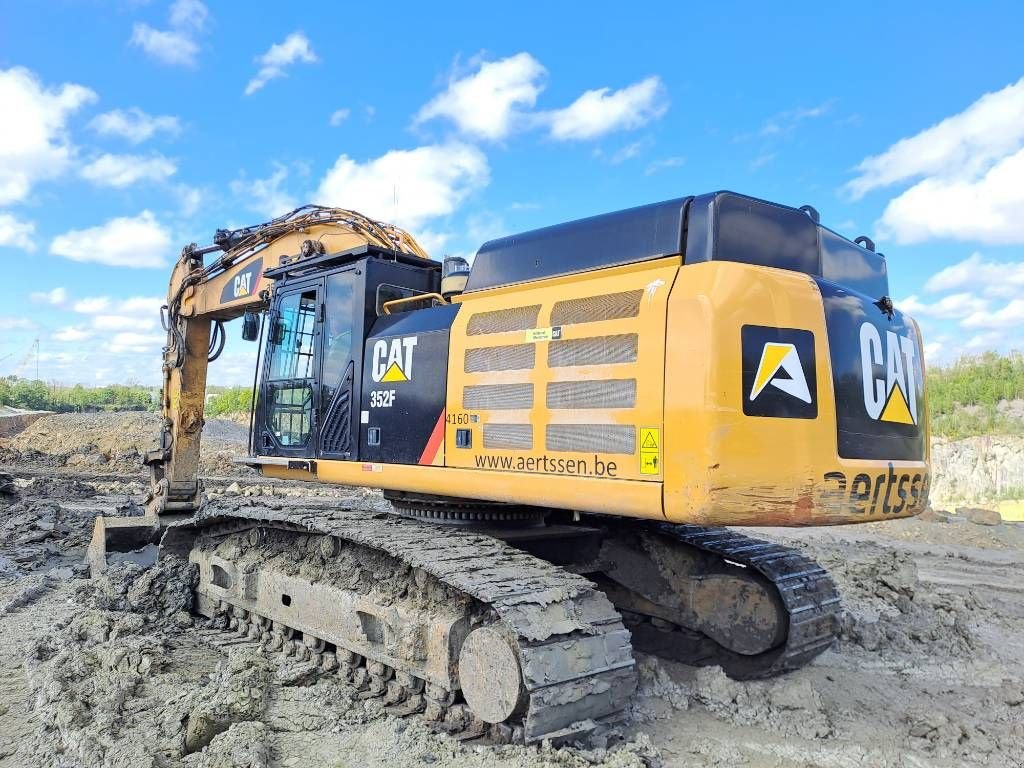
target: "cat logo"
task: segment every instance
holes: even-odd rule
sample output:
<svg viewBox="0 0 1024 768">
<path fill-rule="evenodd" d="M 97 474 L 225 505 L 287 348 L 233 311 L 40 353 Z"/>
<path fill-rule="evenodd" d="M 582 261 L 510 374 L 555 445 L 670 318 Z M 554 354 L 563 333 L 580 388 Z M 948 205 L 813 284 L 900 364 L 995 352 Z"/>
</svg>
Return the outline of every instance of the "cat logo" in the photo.
<svg viewBox="0 0 1024 768">
<path fill-rule="evenodd" d="M 417 337 L 403 337 L 405 338 L 381 339 L 374 342 L 371 374 L 374 382 L 381 383 L 390 383 L 410 381 L 413 376 L 413 353 L 418 341 Z"/>
<path fill-rule="evenodd" d="M 227 281 L 221 295 L 221 302 L 225 303 L 254 295 L 262 275 L 263 259 L 259 258 L 240 271 Z"/>
<path fill-rule="evenodd" d="M 234 297 L 238 298 L 243 296 L 247 296 L 251 293 L 251 289 L 253 274 L 250 272 L 246 273 L 244 272 L 235 276 L 233 285 L 234 293 Z"/>
<path fill-rule="evenodd" d="M 793 343 L 783 343 L 769 342 L 764 345 L 752 388 L 749 395 L 750 402 L 756 400 L 766 387 L 770 385 L 810 405 L 812 399 L 797 349 Z"/>
<path fill-rule="evenodd" d="M 918 424 L 917 395 L 923 383 L 914 340 L 891 331 L 885 331 L 884 342 L 881 332 L 870 322 L 864 322 L 860 329 L 860 343 L 864 405 L 869 416 L 874 420 L 914 426 Z"/>
</svg>

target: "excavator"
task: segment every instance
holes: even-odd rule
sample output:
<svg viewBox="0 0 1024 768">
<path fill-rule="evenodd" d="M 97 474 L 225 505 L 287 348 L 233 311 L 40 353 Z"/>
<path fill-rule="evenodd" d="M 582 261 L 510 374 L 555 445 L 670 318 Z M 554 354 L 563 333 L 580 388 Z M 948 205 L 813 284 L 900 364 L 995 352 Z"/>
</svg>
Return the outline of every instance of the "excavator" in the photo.
<svg viewBox="0 0 1024 768">
<path fill-rule="evenodd" d="M 636 650 L 692 664 L 716 664 L 737 679 L 766 678 L 804 666 L 832 644 L 839 630 L 841 599 L 828 573 L 804 553 L 735 528 L 832 525 L 896 519 L 920 513 L 928 504 L 931 456 L 920 328 L 891 302 L 885 258 L 867 236 L 851 241 L 819 223 L 819 213 L 725 191 L 683 197 L 487 241 L 472 259 L 431 260 L 408 232 L 348 210 L 308 205 L 262 225 L 216 233 L 210 247 L 186 246 L 172 273 L 162 317 L 166 330 L 160 444 L 145 457 L 152 480 L 144 516 L 98 518 L 88 556 L 95 573 L 120 557 L 183 557 L 198 569 L 194 611 L 214 629 L 236 633 L 344 680 L 400 717 L 417 715 L 460 738 L 489 738 L 504 744 L 583 739 L 624 718 L 637 685 Z M 259 497 L 228 502 L 205 496 L 198 469 L 208 366 L 224 350 L 226 322 L 241 317 L 242 339 L 259 342 L 248 455 L 237 460 L 267 477 L 383 490 L 382 509 L 321 499 L 281 506 Z"/>
</svg>

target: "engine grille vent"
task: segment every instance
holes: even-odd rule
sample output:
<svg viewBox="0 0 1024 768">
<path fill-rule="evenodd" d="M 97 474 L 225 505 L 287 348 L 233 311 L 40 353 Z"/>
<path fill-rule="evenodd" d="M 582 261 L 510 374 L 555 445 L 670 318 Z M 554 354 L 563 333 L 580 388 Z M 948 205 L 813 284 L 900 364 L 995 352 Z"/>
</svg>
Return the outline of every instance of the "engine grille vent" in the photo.
<svg viewBox="0 0 1024 768">
<path fill-rule="evenodd" d="M 606 320 L 636 317 L 639 313 L 640 302 L 643 294 L 642 288 L 631 291 L 560 301 L 553 306 L 550 325 L 555 326 L 593 322 Z"/>
<path fill-rule="evenodd" d="M 638 345 L 638 334 L 622 334 L 607 336 L 549 342 L 548 348 L 548 367 L 563 367 L 631 363 L 637 361 Z"/>
<path fill-rule="evenodd" d="M 463 408 L 469 410 L 495 410 L 528 409 L 533 407 L 533 385 L 529 383 L 517 384 L 477 385 L 465 386 L 463 394 Z"/>
<path fill-rule="evenodd" d="M 636 405 L 636 379 L 624 379 L 622 380 L 610 380 L 551 382 L 547 384 L 547 407 L 554 409 L 594 409 L 631 408 Z"/>
<path fill-rule="evenodd" d="M 465 350 L 464 367 L 465 372 L 469 373 L 512 370 L 527 370 L 535 367 L 536 345 L 532 344 L 518 344 L 501 346 L 469 349 Z"/>
<path fill-rule="evenodd" d="M 540 304 L 536 305 L 510 308 L 474 314 L 469 321 L 467 329 L 467 335 L 479 335 L 531 329 L 536 327 L 540 308 Z"/>
<path fill-rule="evenodd" d="M 634 426 L 623 425 L 549 424 L 546 429 L 546 449 L 552 451 L 591 452 L 601 454 L 611 453 L 633 455 L 636 447 L 636 430 Z"/>
<path fill-rule="evenodd" d="M 488 449 L 521 450 L 531 450 L 533 446 L 533 430 L 532 425 L 524 424 L 502 424 L 488 423 L 483 426 L 483 448 Z"/>
</svg>

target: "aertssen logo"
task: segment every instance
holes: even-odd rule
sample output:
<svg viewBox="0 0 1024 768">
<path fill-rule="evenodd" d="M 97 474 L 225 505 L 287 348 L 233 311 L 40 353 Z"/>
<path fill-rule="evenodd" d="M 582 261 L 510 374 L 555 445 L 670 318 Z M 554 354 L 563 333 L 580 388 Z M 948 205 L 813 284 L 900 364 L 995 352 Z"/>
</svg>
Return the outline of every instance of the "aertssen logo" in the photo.
<svg viewBox="0 0 1024 768">
<path fill-rule="evenodd" d="M 784 418 L 817 418 L 817 397 L 813 332 L 805 330 L 746 325 L 741 328 L 742 361 L 743 411 L 745 415 Z"/>
<path fill-rule="evenodd" d="M 766 387 L 771 385 L 809 404 L 812 400 L 796 347 L 790 343 L 767 342 L 764 346 L 752 389 L 749 396 L 750 401 L 756 400 Z"/>
<path fill-rule="evenodd" d="M 918 425 L 917 395 L 922 383 L 921 370 L 915 340 L 887 330 L 884 337 L 872 323 L 864 322 L 860 329 L 860 342 L 864 406 L 869 416 L 874 420 L 907 425 Z"/>
<path fill-rule="evenodd" d="M 371 374 L 374 382 L 383 383 L 405 382 L 411 380 L 413 376 L 413 353 L 418 341 L 417 336 L 377 340 L 374 344 Z"/>
</svg>

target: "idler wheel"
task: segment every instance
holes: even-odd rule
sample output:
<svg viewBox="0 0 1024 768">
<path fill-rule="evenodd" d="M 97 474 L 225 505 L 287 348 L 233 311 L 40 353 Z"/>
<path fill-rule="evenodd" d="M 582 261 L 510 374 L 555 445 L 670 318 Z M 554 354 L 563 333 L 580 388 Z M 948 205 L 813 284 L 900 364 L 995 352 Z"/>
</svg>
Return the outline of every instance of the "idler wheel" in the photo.
<svg viewBox="0 0 1024 768">
<path fill-rule="evenodd" d="M 492 627 L 482 627 L 471 632 L 463 644 L 459 658 L 459 681 L 464 698 L 475 715 L 481 720 L 488 723 L 499 723 L 505 721 L 519 710 L 524 698 L 524 690 L 520 665 L 516 653 L 502 632 Z"/>
</svg>

